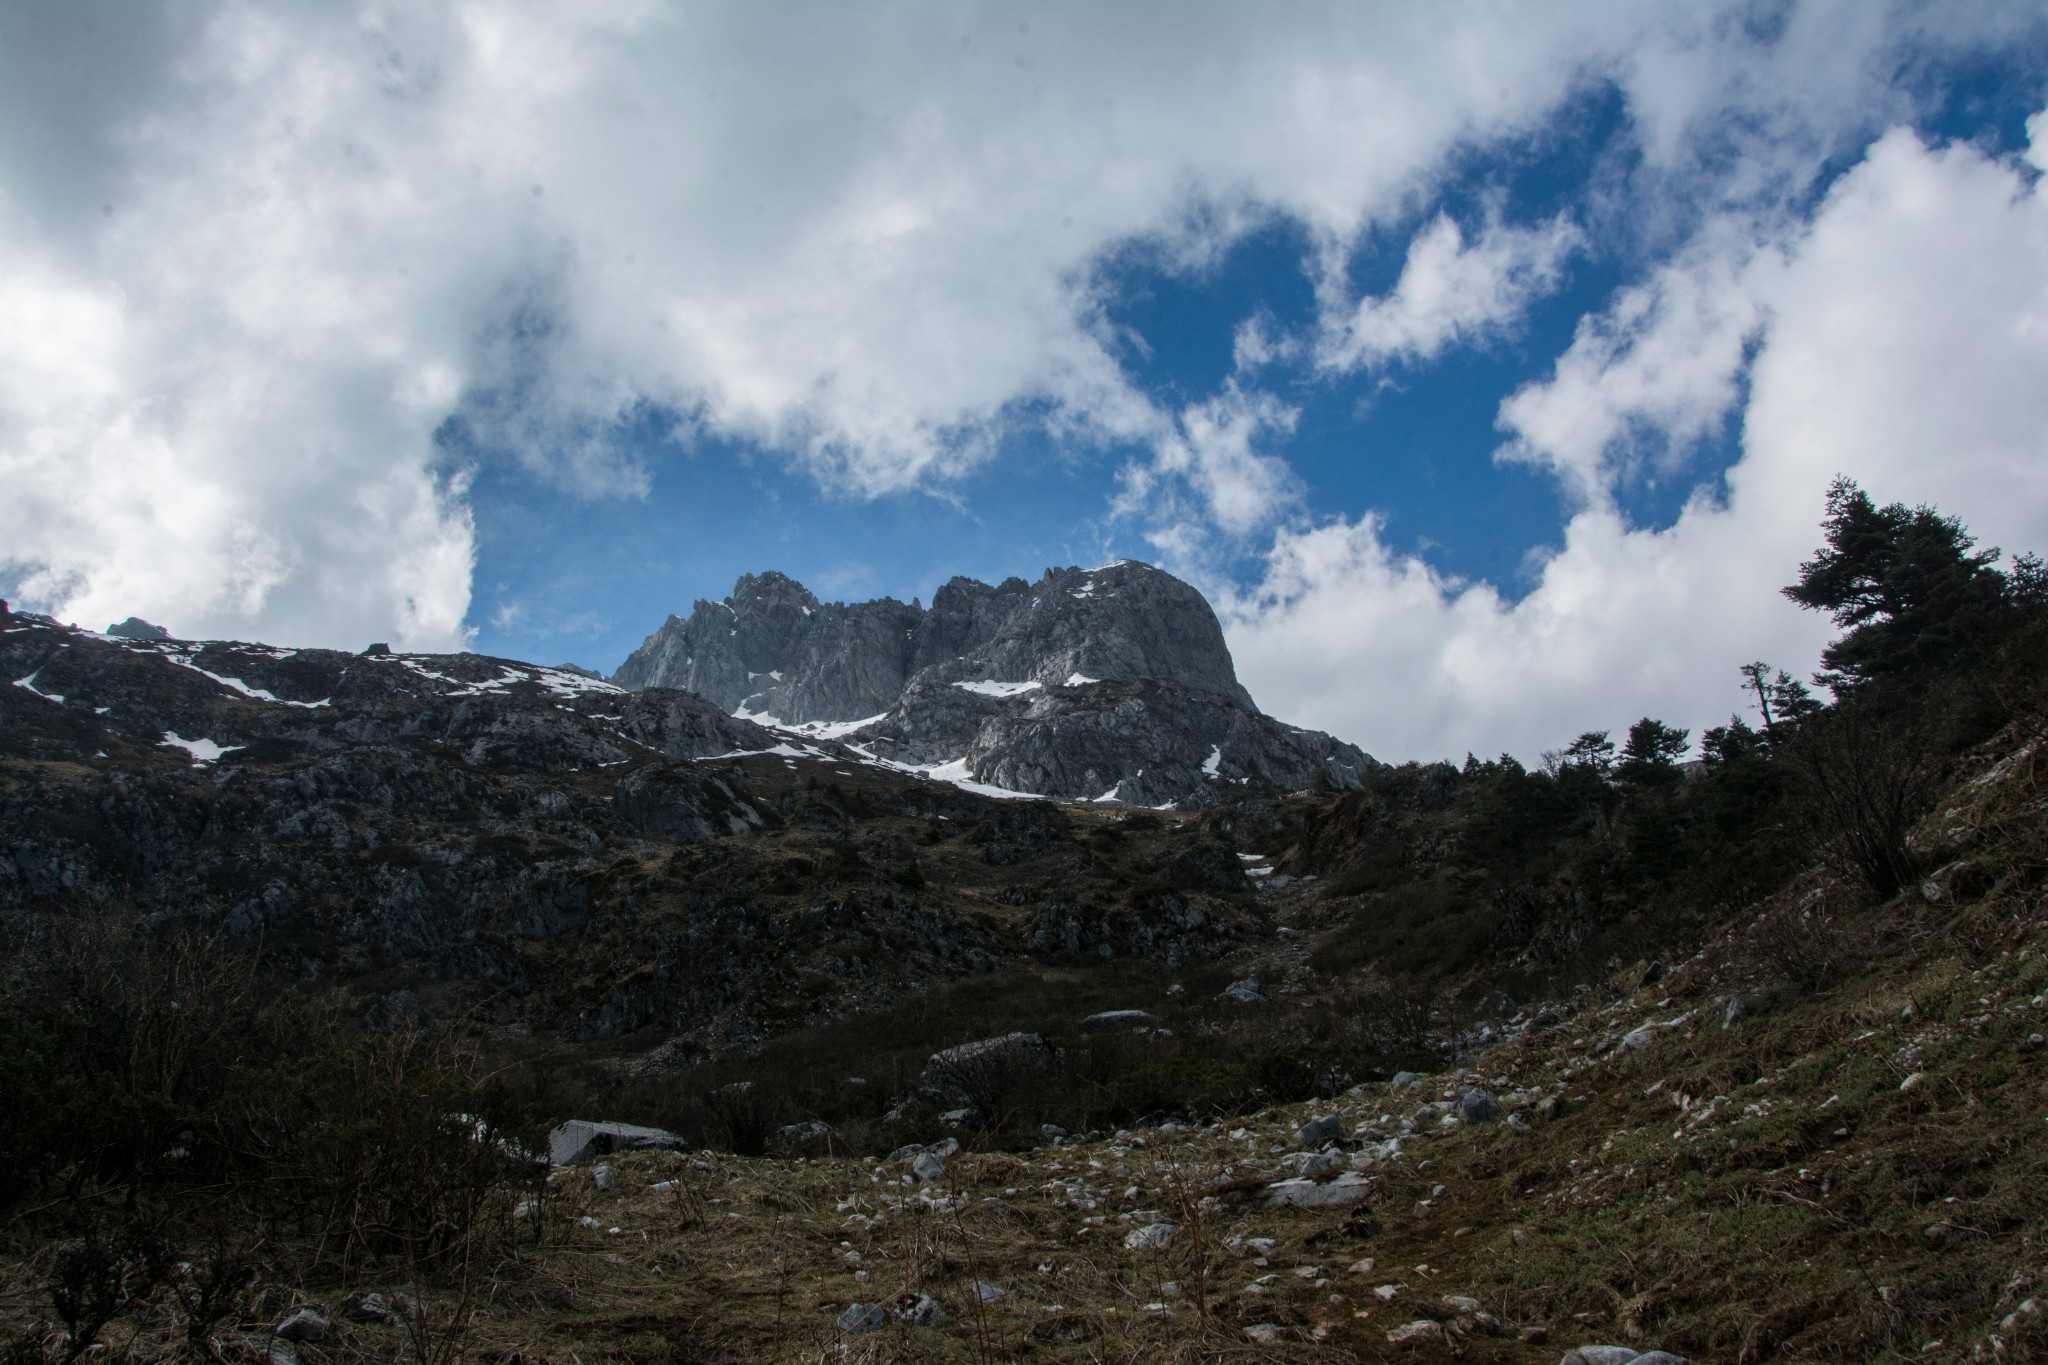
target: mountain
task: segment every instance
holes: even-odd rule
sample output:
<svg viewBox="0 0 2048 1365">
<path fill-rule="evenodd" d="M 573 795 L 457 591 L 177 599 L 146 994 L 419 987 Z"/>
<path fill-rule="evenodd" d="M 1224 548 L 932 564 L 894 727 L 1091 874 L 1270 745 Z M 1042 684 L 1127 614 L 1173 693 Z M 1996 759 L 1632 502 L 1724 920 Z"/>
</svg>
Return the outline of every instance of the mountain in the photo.
<svg viewBox="0 0 2048 1365">
<path fill-rule="evenodd" d="M 1096 569 L 1049 569 L 1035 585 L 1014 577 L 994 586 L 958 576 L 939 590 L 929 608 L 888 598 L 856 604 L 822 603 L 802 585 L 777 572 L 743 576 L 724 602 L 697 601 L 688 619 L 672 616 L 623 663 L 611 681 L 624 688 L 671 687 L 697 692 L 728 712 L 810 737 L 840 740 L 866 758 L 1015 792 L 1137 805 L 1206 809 L 1233 786 L 1299 791 L 1323 775 L 1334 787 L 1355 787 L 1374 762 L 1358 748 L 1324 734 L 1287 726 L 1261 713 L 1239 681 L 1217 618 L 1198 590 L 1151 565 L 1125 560 Z"/>
</svg>

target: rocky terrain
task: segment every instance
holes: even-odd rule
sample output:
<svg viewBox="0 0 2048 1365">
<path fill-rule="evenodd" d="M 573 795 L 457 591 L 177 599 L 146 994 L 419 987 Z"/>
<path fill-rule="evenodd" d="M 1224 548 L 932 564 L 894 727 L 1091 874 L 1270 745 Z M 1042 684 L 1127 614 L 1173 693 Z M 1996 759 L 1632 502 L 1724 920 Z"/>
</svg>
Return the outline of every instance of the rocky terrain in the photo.
<svg viewBox="0 0 2048 1365">
<path fill-rule="evenodd" d="M 1758 713 L 1692 736 L 1652 718 L 1575 737 L 1544 760 L 1375 765 L 1301 789 L 1214 761 L 1163 811 L 1125 802 L 1130 735 L 1236 725 L 1268 757 L 1285 745 L 1204 655 L 1172 662 L 1136 633 L 1117 646 L 1129 676 L 1081 679 L 1064 620 L 1113 586 L 1173 592 L 1140 565 L 949 597 L 959 655 L 920 662 L 880 716 L 800 721 L 693 691 L 473 656 L 359 655 L 177 639 L 134 619 L 103 636 L 0 611 L 0 1347 L 10 1361 L 513 1362 L 1474 1359 L 1604 1365 L 1734 1360 L 2025 1361 L 2044 1354 L 2048 1160 L 2040 1071 L 2048 1050 L 2047 574 L 2025 557 L 2008 577 L 1930 509 L 1873 508 L 1845 483 L 1794 600 L 1837 612 L 1829 701 L 1759 664 L 1741 669 Z M 818 639 L 843 653 L 886 612 L 844 607 Z M 1118 799 L 1027 797 L 1079 774 Z M 772 582 L 798 622 L 822 608 Z"/>
<path fill-rule="evenodd" d="M 1096 570 L 1050 569 L 1035 585 L 1013 578 L 996 587 L 957 577 L 938 591 L 929 609 L 888 599 L 850 605 L 822 603 L 799 584 L 777 573 L 743 577 L 723 603 L 697 602 L 688 620 L 673 616 L 620 667 L 612 681 L 625 688 L 676 687 L 708 697 L 724 710 L 810 735 L 836 738 L 870 756 L 1007 790 L 1078 800 L 1199 809 L 1217 804 L 1232 786 L 1301 791 L 1315 782 L 1354 788 L 1373 761 L 1355 746 L 1263 716 L 1239 682 L 1215 615 L 1195 589 L 1150 565 L 1121 560 Z"/>
<path fill-rule="evenodd" d="M 90 634 L 18 614 L 0 620 L 0 865 L 0 915 L 17 924 L 79 906 L 122 906 L 148 924 L 190 923 L 253 944 L 300 983 L 350 994 L 372 1018 L 438 1017 L 473 1009 L 503 1028 L 585 1042 L 633 1038 L 672 1057 L 704 1056 L 900 996 L 931 980 L 987 973 L 1036 958 L 1200 962 L 1267 928 L 1253 885 L 1223 835 L 1185 816 L 994 798 L 892 766 L 844 744 L 772 733 L 690 692 L 656 686 L 630 692 L 571 672 L 473 656 L 365 654 Z"/>
</svg>

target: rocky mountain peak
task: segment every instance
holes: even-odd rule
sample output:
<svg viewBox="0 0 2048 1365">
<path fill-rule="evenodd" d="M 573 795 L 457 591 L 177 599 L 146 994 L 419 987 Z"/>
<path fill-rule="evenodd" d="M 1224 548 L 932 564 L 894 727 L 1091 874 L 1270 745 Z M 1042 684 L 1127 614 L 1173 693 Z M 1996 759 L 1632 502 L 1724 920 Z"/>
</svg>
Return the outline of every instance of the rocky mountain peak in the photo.
<svg viewBox="0 0 2048 1365">
<path fill-rule="evenodd" d="M 1026 793 L 1153 804 L 1209 805 L 1232 783 L 1300 788 L 1320 770 L 1341 786 L 1355 782 L 1372 760 L 1329 736 L 1293 729 L 1263 716 L 1238 680 L 1218 619 L 1199 590 L 1150 564 L 1125 559 L 1098 568 L 1051 567 L 1034 583 L 1013 576 L 996 585 L 956 576 L 935 592 L 931 607 L 885 598 L 855 604 L 821 603 L 797 581 L 774 571 L 743 576 L 724 602 L 698 602 L 687 619 L 672 616 L 619 668 L 612 681 L 624 688 L 676 687 L 702 694 L 729 713 L 855 744 L 874 760 Z"/>
</svg>

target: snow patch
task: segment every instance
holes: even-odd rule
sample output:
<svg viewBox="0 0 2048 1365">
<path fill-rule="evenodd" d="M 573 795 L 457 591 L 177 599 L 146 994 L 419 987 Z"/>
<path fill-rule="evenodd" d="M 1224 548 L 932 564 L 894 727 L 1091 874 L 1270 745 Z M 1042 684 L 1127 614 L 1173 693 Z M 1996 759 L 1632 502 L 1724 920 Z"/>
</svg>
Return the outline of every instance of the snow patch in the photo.
<svg viewBox="0 0 2048 1365">
<path fill-rule="evenodd" d="M 591 692 L 623 694 L 625 689 L 603 680 L 590 678 L 563 670 L 541 667 L 536 670 L 535 680 L 555 695 L 571 697 Z"/>
<path fill-rule="evenodd" d="M 1100 679 L 1092 678 L 1077 671 L 1070 674 L 1063 685 L 1070 687 L 1088 685 L 1101 681 Z"/>
<path fill-rule="evenodd" d="M 933 780 L 945 781 L 970 792 L 1000 799 L 1043 799 L 1037 794 L 1010 790 L 974 780 L 967 758 L 965 756 L 948 763 L 925 768 L 909 768 Z"/>
<path fill-rule="evenodd" d="M 280 698 L 264 689 L 252 687 L 239 679 L 215 674 L 192 663 L 189 657 L 175 654 L 166 654 L 167 660 L 176 665 L 198 673 L 212 681 L 252 699 L 270 703 L 306 708 L 328 707 L 331 703 L 329 699 L 312 702 L 292 701 Z"/>
<path fill-rule="evenodd" d="M 782 742 L 768 748 L 759 750 L 736 750 L 718 756 L 720 760 L 760 756 L 780 756 L 786 759 L 802 757 L 829 758 L 830 756 L 814 749 L 797 747 L 786 742 Z"/>
<path fill-rule="evenodd" d="M 1219 776 L 1222 755 L 1220 745 L 1212 746 L 1212 751 L 1210 755 L 1204 762 L 1201 769 L 1205 776 L 1212 778 Z"/>
<path fill-rule="evenodd" d="M 1120 781 L 1101 795 L 1090 800 L 1095 803 L 1115 803 L 1120 801 L 1119 794 L 1121 785 Z"/>
<path fill-rule="evenodd" d="M 231 746 L 222 746 L 211 740 L 203 738 L 185 739 L 173 732 L 166 732 L 160 744 L 185 750 L 194 759 L 194 767 L 216 761 L 225 754 L 246 747 L 237 745 Z"/>
<path fill-rule="evenodd" d="M 789 724 L 756 718 L 756 723 L 773 724 L 779 729 L 809 739 L 836 740 L 886 718 L 889 712 L 885 711 L 869 717 L 855 720 L 834 722 L 820 721 Z"/>
<path fill-rule="evenodd" d="M 1041 683 L 1035 680 L 1020 682 L 1006 682 L 990 680 L 954 682 L 956 688 L 979 695 L 1002 699 L 1012 698 L 1042 687 Z"/>
<path fill-rule="evenodd" d="M 60 705 L 64 704 L 65 698 L 61 695 L 48 693 L 41 691 L 34 686 L 35 680 L 39 675 L 40 668 L 26 677 L 14 681 L 14 685 L 24 688 L 33 694 Z"/>
</svg>

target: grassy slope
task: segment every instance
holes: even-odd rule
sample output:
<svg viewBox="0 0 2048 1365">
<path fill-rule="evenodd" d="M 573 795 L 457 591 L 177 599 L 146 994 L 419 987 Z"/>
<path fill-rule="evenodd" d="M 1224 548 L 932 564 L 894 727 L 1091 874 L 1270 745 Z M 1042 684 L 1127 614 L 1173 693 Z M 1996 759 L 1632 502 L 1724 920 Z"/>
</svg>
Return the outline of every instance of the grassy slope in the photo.
<svg viewBox="0 0 2048 1365">
<path fill-rule="evenodd" d="M 2026 1314 L 2048 1257 L 2048 1095 L 2039 1036 L 2048 1025 L 2048 923 L 2038 897 L 2048 827 L 2030 750 L 1985 768 L 1922 827 L 1929 844 L 1963 848 L 1933 879 L 1943 894 L 1857 909 L 1845 891 L 1808 879 L 1651 985 L 1535 1030 L 1414 1091 L 1366 1086 L 1330 1106 L 1284 1106 L 1235 1124 L 1144 1133 L 1084 1147 L 956 1156 L 943 1183 L 951 1211 L 919 1207 L 902 1165 L 827 1156 L 804 1161 L 635 1154 L 621 1159 L 618 1189 L 599 1193 L 584 1169 L 557 1174 L 546 1217 L 521 1224 L 517 1258 L 476 1279 L 478 1309 L 448 1358 L 548 1360 L 1114 1360 L 1443 1358 L 1545 1362 L 1584 1340 L 1658 1345 L 1702 1360 L 2027 1359 L 2042 1352 L 2041 1317 Z M 1450 1092 L 1460 1080 L 1480 1082 L 1517 1109 L 1562 1088 L 1565 1113 L 1519 1137 L 1502 1122 L 1417 1134 L 1393 1160 L 1357 1159 L 1373 1185 L 1369 1209 L 1353 1214 L 1268 1209 L 1255 1191 L 1197 1198 L 1217 1178 L 1273 1175 L 1305 1117 L 1334 1110 L 1349 1128 L 1393 1135 L 1420 1101 Z M 931 1292 L 950 1312 L 946 1324 L 840 1339 L 831 1321 L 849 1302 Z M 413 1339 L 394 1327 L 351 1326 L 319 1353 L 338 1359 L 417 1359 Z M 16 1258 L 0 1272 L 6 1316 L 19 1329 L 47 1309 L 32 1266 Z M 1126 1251 L 1122 1234 L 1155 1212 L 1186 1229 L 1165 1252 Z M 1448 1325 L 1449 1337 L 1391 1346 L 1387 1331 L 1424 1318 Z M 307 1298 L 335 1311 L 348 1288 L 405 1288 L 371 1282 L 306 1286 Z M 129 1319 L 108 1334 L 148 1352 L 164 1332 Z M 1500 1325 L 1489 1333 L 1444 1303 L 1467 1295 Z M 1732 1028 L 1721 1023 L 1728 995 L 1740 992 L 1756 1013 Z M 982 1312 L 972 1306 L 976 1280 L 1007 1291 Z M 1235 1239 L 1274 1238 L 1263 1267 Z M 1647 1047 L 1615 1046 L 1644 1023 L 1657 1025 Z M 452 1310 L 446 1287 L 430 1295 L 435 1322 Z"/>
</svg>

